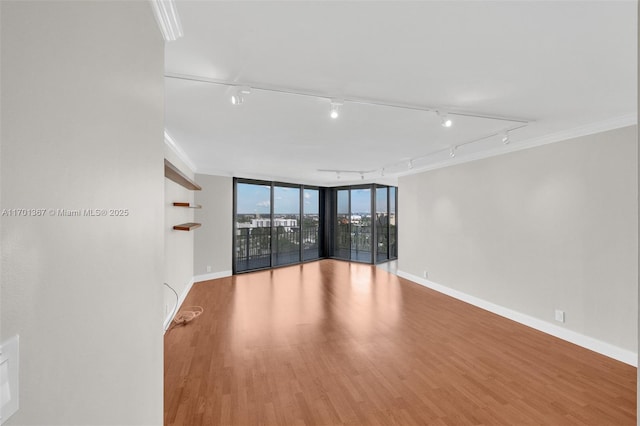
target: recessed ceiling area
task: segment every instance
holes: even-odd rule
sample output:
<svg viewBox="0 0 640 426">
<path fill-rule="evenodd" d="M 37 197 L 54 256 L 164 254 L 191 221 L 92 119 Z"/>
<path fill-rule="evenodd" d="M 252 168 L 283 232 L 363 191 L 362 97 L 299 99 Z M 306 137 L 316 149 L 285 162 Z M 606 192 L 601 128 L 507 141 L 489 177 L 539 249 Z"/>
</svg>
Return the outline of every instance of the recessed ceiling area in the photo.
<svg viewBox="0 0 640 426">
<path fill-rule="evenodd" d="M 606 129 L 636 123 L 636 1 L 384 2 L 212 2 L 178 0 L 176 4 L 185 36 L 166 45 L 166 131 L 195 167 L 197 172 L 332 186 L 365 181 L 394 184 L 400 175 L 527 147 L 587 129 Z M 235 85 L 252 88 L 241 105 L 232 105 L 231 98 Z M 344 99 L 337 119 L 329 117 L 331 99 Z M 444 128 L 436 110 L 450 113 L 454 125 Z M 502 142 L 503 131 L 511 129 L 508 144 Z"/>
</svg>

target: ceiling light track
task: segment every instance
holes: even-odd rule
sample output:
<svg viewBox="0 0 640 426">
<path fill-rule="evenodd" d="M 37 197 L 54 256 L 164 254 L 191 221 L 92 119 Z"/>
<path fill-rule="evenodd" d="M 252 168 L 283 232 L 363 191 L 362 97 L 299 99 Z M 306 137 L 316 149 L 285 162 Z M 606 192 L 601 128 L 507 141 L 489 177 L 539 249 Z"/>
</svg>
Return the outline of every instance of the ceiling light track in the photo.
<svg viewBox="0 0 640 426">
<path fill-rule="evenodd" d="M 449 128 L 453 122 L 450 116 L 478 118 L 516 123 L 529 124 L 532 120 L 465 111 L 453 110 L 441 107 L 425 106 L 388 101 L 351 97 L 343 97 L 340 99 L 341 105 L 346 102 L 364 105 L 389 107 L 410 110 L 432 112 L 438 114 L 442 119 L 442 125 Z M 165 73 L 166 78 L 205 83 L 234 87 L 241 87 L 261 91 L 325 99 L 333 103 L 336 99 L 323 93 L 301 89 L 295 89 L 263 84 L 243 84 L 205 77 L 174 73 Z"/>
<path fill-rule="evenodd" d="M 355 177 L 360 176 L 360 179 L 363 180 L 365 179 L 365 175 L 377 173 L 379 171 L 375 169 L 373 170 L 352 170 L 330 169 L 317 169 L 318 172 L 335 173 L 336 175 L 336 179 L 339 180 L 345 175 L 352 175 Z"/>
<path fill-rule="evenodd" d="M 418 156 L 388 164 L 386 164 L 382 167 L 371 172 L 379 171 L 386 172 L 390 170 L 397 170 L 397 173 L 405 173 L 415 168 L 415 163 L 446 151 L 451 159 L 456 158 L 460 148 L 469 145 L 495 137 L 499 137 L 503 144 L 507 144 L 511 142 L 510 133 L 516 130 L 526 127 L 526 123 L 521 125 L 514 126 L 499 132 L 496 132 L 465 142 L 437 150 L 424 155 Z M 407 164 L 405 169 L 402 164 Z"/>
</svg>

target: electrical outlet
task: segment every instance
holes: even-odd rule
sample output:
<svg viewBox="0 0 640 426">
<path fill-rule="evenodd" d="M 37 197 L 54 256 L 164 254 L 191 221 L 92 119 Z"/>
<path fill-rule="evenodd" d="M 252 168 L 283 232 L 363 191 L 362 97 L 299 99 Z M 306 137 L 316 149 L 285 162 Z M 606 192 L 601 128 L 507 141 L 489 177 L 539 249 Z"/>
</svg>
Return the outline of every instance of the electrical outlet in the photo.
<svg viewBox="0 0 640 426">
<path fill-rule="evenodd" d="M 208 265 L 206 268 L 206 272 L 210 273 L 212 268 L 210 268 L 212 267 Z"/>
<path fill-rule="evenodd" d="M 556 309 L 555 312 L 555 320 L 559 322 L 564 323 L 565 321 L 565 312 L 561 310 Z"/>
<path fill-rule="evenodd" d="M 428 272 L 429 271 L 425 270 L 423 272 L 423 278 L 428 279 Z"/>
</svg>

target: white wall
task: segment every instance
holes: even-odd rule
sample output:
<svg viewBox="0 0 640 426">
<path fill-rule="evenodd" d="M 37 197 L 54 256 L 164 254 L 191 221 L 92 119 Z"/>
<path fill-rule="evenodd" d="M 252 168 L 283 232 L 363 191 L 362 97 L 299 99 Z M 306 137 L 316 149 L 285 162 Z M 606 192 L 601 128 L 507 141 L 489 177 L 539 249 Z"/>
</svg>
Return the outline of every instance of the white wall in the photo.
<svg viewBox="0 0 640 426">
<path fill-rule="evenodd" d="M 200 232 L 201 228 L 190 231 L 180 231 L 172 229 L 174 225 L 190 222 L 194 222 L 194 209 L 173 206 L 173 202 L 185 202 L 194 203 L 194 192 L 176 183 L 169 179 L 165 178 L 165 208 L 164 235 L 165 239 L 164 256 L 165 260 L 164 269 L 164 282 L 168 283 L 180 296 L 185 296 L 193 282 L 194 234 Z M 190 178 L 194 179 L 194 174 L 184 162 L 165 143 L 165 158 Z M 165 317 L 171 313 L 176 304 L 176 296 L 171 290 L 165 287 L 164 294 L 164 309 Z"/>
<path fill-rule="evenodd" d="M 195 235 L 194 273 L 197 281 L 231 275 L 232 266 L 233 188 L 233 181 L 231 177 L 226 177 L 197 174 L 196 181 L 204 188 L 195 194 L 195 202 L 204 208 L 195 212 L 196 221 L 203 224 Z"/>
<path fill-rule="evenodd" d="M 399 270 L 420 278 L 426 270 L 430 281 L 492 303 L 562 327 L 628 351 L 637 352 L 638 322 L 638 172 L 636 127 L 634 126 L 401 178 L 399 182 Z M 554 309 L 566 311 L 566 324 L 554 322 Z"/>
<path fill-rule="evenodd" d="M 58 217 L 47 214 L 43 217 L 2 217 L 1 339 L 20 333 L 20 410 L 6 423 L 12 425 L 143 425 L 162 424 L 163 384 L 162 283 L 163 205 L 163 43 L 148 2 L 1 1 L 2 135 L 1 182 L 2 208 L 67 209 L 129 209 L 127 217 Z"/>
</svg>

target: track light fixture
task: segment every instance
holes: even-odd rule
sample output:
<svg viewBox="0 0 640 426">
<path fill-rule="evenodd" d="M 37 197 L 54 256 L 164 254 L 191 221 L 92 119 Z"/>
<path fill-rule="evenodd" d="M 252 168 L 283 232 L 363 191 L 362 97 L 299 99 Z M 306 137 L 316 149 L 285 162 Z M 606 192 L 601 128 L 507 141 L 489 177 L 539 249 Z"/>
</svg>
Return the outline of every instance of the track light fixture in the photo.
<svg viewBox="0 0 640 426">
<path fill-rule="evenodd" d="M 343 175 L 349 179 L 351 178 L 355 179 L 355 177 L 359 175 L 361 180 L 364 180 L 366 174 L 373 174 L 378 172 L 378 169 L 364 170 L 349 170 L 327 169 L 317 169 L 318 172 L 336 173 L 336 179 L 340 180 Z"/>
<path fill-rule="evenodd" d="M 337 119 L 339 116 L 339 107 L 341 107 L 344 103 L 342 100 L 334 99 L 331 100 L 330 113 L 330 117 L 333 119 Z"/>
<path fill-rule="evenodd" d="M 235 88 L 235 92 L 231 100 L 234 105 L 240 105 L 244 100 L 244 95 L 248 94 L 250 90 L 255 90 L 273 93 L 287 94 L 331 101 L 330 114 L 331 119 L 337 119 L 340 113 L 339 109 L 346 102 L 352 104 L 378 106 L 415 111 L 421 111 L 437 114 L 443 127 L 450 128 L 454 124 L 451 116 L 460 117 L 469 117 L 513 123 L 509 131 L 529 125 L 529 120 L 515 117 L 496 116 L 483 113 L 468 111 L 457 111 L 447 113 L 438 106 L 415 105 L 402 102 L 385 101 L 377 99 L 363 98 L 343 95 L 342 99 L 333 99 L 328 96 L 316 91 L 292 88 L 280 86 L 251 83 L 251 89 L 245 86 L 239 86 L 239 83 L 195 75 L 171 73 L 165 73 L 166 78 L 205 83 Z M 171 5 L 176 0 L 151 0 L 155 7 L 160 6 Z M 178 22 L 178 28 L 174 30 L 174 34 L 164 37 L 168 40 L 177 38 L 182 32 Z M 175 13 L 175 5 L 166 9 L 172 9 Z M 157 18 L 160 12 L 155 11 Z M 489 136 L 494 137 L 496 133 L 493 133 Z M 163 24 L 159 19 L 161 29 Z"/>
<path fill-rule="evenodd" d="M 501 139 L 503 143 L 504 144 L 508 144 L 510 141 L 510 139 L 508 131 L 504 131 L 501 135 Z"/>
<path fill-rule="evenodd" d="M 453 123 L 453 120 L 445 113 L 438 112 L 441 122 L 441 125 L 446 128 L 452 127 Z"/>
<path fill-rule="evenodd" d="M 402 173 L 402 165 L 406 163 L 409 170 L 413 168 L 414 161 L 420 161 L 421 165 L 424 160 L 432 156 L 438 155 L 440 159 L 448 149 L 449 155 L 452 159 L 456 157 L 457 151 L 461 148 L 481 141 L 490 140 L 495 141 L 497 135 L 504 144 L 507 144 L 511 142 L 510 137 L 511 132 L 527 127 L 528 123 L 524 123 L 498 132 L 493 132 L 473 140 L 466 141 L 455 145 L 449 145 L 449 147 L 443 147 L 421 156 L 414 157 L 408 160 L 401 160 L 391 163 L 384 164 L 383 167 L 378 169 L 380 172 L 380 176 L 384 176 L 387 169 L 393 170 L 391 174 Z"/>
<path fill-rule="evenodd" d="M 244 101 L 244 96 L 250 94 L 251 90 L 251 88 L 247 86 L 238 86 L 234 88 L 233 93 L 231 97 L 231 103 L 234 105 L 241 105 Z"/>
</svg>

